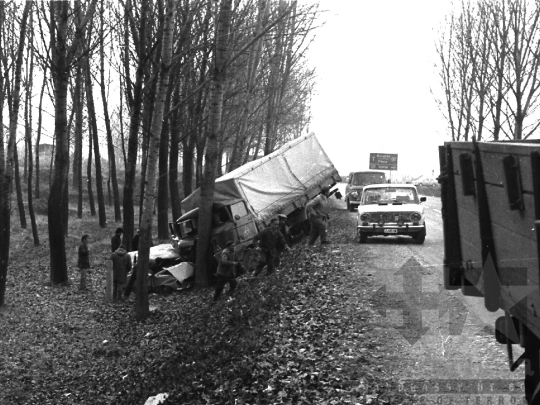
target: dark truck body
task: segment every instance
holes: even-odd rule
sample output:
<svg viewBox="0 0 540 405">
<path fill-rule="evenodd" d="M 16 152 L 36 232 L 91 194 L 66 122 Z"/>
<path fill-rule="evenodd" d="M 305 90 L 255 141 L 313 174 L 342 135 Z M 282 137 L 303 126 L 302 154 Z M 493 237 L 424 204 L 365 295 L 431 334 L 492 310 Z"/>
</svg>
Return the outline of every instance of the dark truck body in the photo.
<svg viewBox="0 0 540 405">
<path fill-rule="evenodd" d="M 340 179 L 339 174 L 314 135 L 308 135 L 293 140 L 271 154 L 246 164 L 218 178 L 215 185 L 211 247 L 214 254 L 220 252 L 228 240 L 237 241 L 236 253 L 247 268 L 253 267 L 252 252 L 252 238 L 266 226 L 271 218 L 281 214 L 287 215 L 287 225 L 293 229 L 302 231 L 307 220 L 305 209 L 306 203 L 320 192 L 323 186 L 334 186 Z M 181 256 L 188 261 L 195 261 L 195 251 L 200 198 L 200 188 L 181 201 L 183 215 L 174 222 L 169 224 L 173 239 Z"/>
<path fill-rule="evenodd" d="M 529 404 L 540 404 L 540 396 L 536 392 L 540 379 L 540 296 L 539 292 L 540 208 L 540 141 L 507 142 L 450 142 L 440 147 L 441 187 L 445 255 L 444 260 L 444 285 L 447 290 L 461 289 L 464 295 L 483 297 L 486 308 L 492 312 L 502 309 L 506 315 L 497 320 L 495 327 L 497 341 L 508 346 L 509 362 L 513 371 L 522 363 L 526 362 L 525 385 L 526 397 Z M 512 344 L 519 344 L 526 349 L 522 356 L 514 361 L 512 351 Z"/>
</svg>

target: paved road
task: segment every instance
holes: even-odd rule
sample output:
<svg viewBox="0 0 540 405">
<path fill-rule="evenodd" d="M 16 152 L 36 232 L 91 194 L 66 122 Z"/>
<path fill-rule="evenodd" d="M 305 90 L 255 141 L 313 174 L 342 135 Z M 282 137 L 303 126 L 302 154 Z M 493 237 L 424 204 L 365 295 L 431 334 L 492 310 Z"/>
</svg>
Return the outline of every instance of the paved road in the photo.
<svg viewBox="0 0 540 405">
<path fill-rule="evenodd" d="M 398 236 L 369 238 L 367 243 L 357 245 L 362 255 L 369 258 L 370 270 L 374 277 L 376 287 L 372 292 L 376 311 L 381 314 L 374 332 L 388 336 L 389 342 L 387 360 L 394 367 L 401 381 L 427 381 L 429 403 L 448 403 L 450 399 L 456 403 L 488 403 L 489 391 L 478 391 L 478 383 L 489 386 L 488 378 L 500 382 L 494 386 L 492 403 L 522 403 L 521 391 L 510 391 L 510 385 L 513 380 L 523 381 L 523 366 L 513 373 L 508 370 L 506 348 L 494 340 L 494 321 L 504 313 L 490 313 L 484 307 L 482 298 L 463 296 L 460 291 L 447 291 L 443 290 L 442 265 L 444 253 L 440 198 L 428 196 L 426 203 L 427 238 L 423 245 L 417 245 L 411 238 Z M 449 392 L 441 397 L 435 391 L 445 381 L 450 381 Z M 356 213 L 349 213 L 352 223 L 356 224 Z M 459 383 L 468 394 L 459 393 Z M 515 358 L 522 354 L 518 347 Z"/>
</svg>

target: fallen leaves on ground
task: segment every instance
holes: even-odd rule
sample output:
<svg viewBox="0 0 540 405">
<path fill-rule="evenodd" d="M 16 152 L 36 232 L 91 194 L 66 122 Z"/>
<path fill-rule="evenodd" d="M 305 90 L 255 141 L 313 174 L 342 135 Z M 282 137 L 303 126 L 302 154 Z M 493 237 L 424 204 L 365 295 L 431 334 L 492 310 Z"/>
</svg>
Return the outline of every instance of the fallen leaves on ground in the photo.
<svg viewBox="0 0 540 405">
<path fill-rule="evenodd" d="M 44 287 L 47 276 L 37 262 L 37 254 L 28 246 L 11 259 L 34 257 L 12 265 L 7 288 L 7 304 L 0 313 L 0 404 L 143 404 L 147 397 L 163 392 L 170 394 L 166 403 L 218 404 L 398 404 L 407 400 L 403 395 L 386 388 L 395 384 L 388 365 L 383 363 L 384 339 L 372 332 L 374 311 L 366 290 L 370 288 L 370 278 L 362 269 L 364 259 L 352 256 L 355 248 L 351 238 L 350 219 L 345 210 L 334 210 L 331 234 L 336 244 L 308 249 L 304 244 L 294 247 L 276 274 L 257 278 L 248 275 L 240 279 L 234 299 L 223 296 L 217 304 L 210 305 L 213 289 L 197 289 L 169 295 L 151 295 L 152 315 L 145 321 L 134 320 L 133 300 L 109 304 L 103 301 L 105 270 L 103 266 L 95 266 L 89 276 L 90 291 L 78 291 L 78 270 L 70 269 L 71 285 Z"/>
</svg>

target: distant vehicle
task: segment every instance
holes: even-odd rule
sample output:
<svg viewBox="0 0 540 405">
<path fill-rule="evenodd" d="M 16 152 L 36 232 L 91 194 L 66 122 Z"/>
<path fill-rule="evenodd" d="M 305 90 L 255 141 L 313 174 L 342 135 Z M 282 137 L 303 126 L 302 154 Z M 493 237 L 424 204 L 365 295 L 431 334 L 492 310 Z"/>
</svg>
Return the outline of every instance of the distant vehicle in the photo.
<svg viewBox="0 0 540 405">
<path fill-rule="evenodd" d="M 364 186 L 372 184 L 379 184 L 386 183 L 386 177 L 384 172 L 380 171 L 360 171 L 356 172 L 351 172 L 348 177 L 347 185 L 345 190 L 347 209 L 352 212 L 356 210 L 360 202 Z"/>
<path fill-rule="evenodd" d="M 424 207 L 420 203 L 426 201 L 426 197 L 419 198 L 416 187 L 409 184 L 378 184 L 364 187 L 363 193 L 357 215 L 357 239 L 359 243 L 366 243 L 369 236 L 387 236 L 404 235 L 413 237 L 417 244 L 423 244 L 426 236 L 426 226 L 424 212 Z"/>
<path fill-rule="evenodd" d="M 427 186 L 434 187 L 439 186 L 439 184 L 437 180 L 435 179 L 418 179 L 412 182 L 416 186 Z"/>
</svg>

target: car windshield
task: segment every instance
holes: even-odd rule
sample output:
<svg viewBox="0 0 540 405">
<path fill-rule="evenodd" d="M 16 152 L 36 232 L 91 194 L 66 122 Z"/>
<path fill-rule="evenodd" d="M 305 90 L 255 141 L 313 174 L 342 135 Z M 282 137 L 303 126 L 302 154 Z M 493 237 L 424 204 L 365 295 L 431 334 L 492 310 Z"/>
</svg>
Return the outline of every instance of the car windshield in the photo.
<svg viewBox="0 0 540 405">
<path fill-rule="evenodd" d="M 355 186 L 361 185 L 378 184 L 386 182 L 385 175 L 384 173 L 370 172 L 364 173 L 353 173 L 352 185 Z"/>
<path fill-rule="evenodd" d="M 415 188 L 405 187 L 401 188 L 395 187 L 384 187 L 379 188 L 374 188 L 364 189 L 362 205 L 375 204 L 419 204 Z"/>
</svg>

